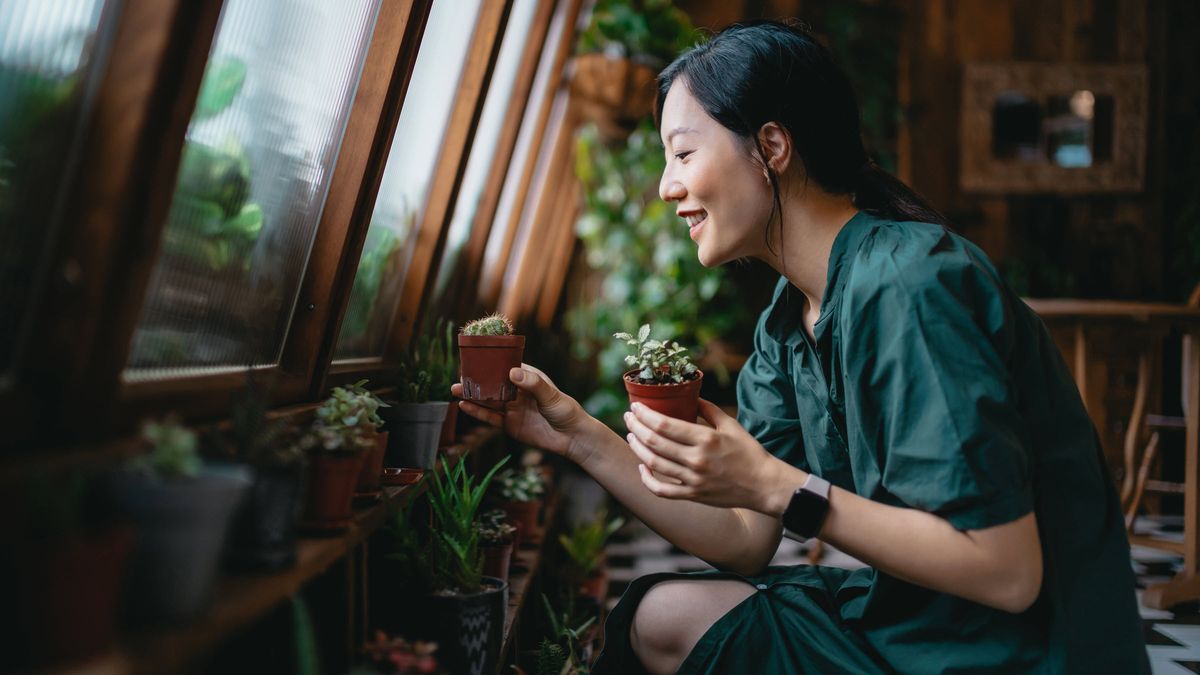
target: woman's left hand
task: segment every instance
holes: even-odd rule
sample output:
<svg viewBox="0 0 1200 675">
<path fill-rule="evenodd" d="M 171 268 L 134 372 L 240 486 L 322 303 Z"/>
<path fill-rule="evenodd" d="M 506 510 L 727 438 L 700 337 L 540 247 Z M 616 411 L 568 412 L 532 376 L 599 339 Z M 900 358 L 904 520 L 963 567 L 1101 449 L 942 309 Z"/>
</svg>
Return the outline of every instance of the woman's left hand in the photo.
<svg viewBox="0 0 1200 675">
<path fill-rule="evenodd" d="M 639 467 L 642 482 L 656 496 L 672 499 L 684 499 L 721 507 L 743 507 L 761 511 L 765 472 L 773 457 L 738 422 L 712 403 L 701 398 L 699 412 L 709 426 L 686 422 L 664 415 L 636 402 L 624 418 L 628 429 L 627 442 L 642 463 Z"/>
</svg>

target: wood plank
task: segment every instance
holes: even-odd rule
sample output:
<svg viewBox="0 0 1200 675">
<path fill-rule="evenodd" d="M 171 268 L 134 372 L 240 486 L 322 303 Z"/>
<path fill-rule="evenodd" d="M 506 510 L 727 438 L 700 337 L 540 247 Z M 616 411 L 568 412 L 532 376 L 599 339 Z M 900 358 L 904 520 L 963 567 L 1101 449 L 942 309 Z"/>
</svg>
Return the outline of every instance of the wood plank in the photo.
<svg viewBox="0 0 1200 675">
<path fill-rule="evenodd" d="M 540 298 L 537 314 L 537 326 L 544 330 L 549 329 L 555 317 L 573 259 L 577 241 L 575 230 L 575 224 L 582 209 L 582 188 L 577 180 L 572 179 L 564 192 L 563 202 L 560 207 L 560 216 L 556 226 L 558 241 L 552 249 L 552 257 Z"/>
<path fill-rule="evenodd" d="M 422 215 L 415 234 L 416 240 L 406 272 L 400 300 L 389 336 L 389 340 L 384 357 L 385 362 L 402 354 L 420 322 L 423 307 L 430 299 L 453 213 L 453 209 L 465 171 L 506 26 L 514 0 L 498 0 L 482 4 L 460 78 L 454 104 L 445 133 Z"/>
</svg>

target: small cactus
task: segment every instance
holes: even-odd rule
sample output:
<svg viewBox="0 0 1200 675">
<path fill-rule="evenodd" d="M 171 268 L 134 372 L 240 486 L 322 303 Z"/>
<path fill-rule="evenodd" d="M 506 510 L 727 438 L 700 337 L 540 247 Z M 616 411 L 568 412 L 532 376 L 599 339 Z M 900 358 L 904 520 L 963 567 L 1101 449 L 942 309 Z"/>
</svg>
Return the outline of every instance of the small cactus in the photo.
<svg viewBox="0 0 1200 675">
<path fill-rule="evenodd" d="M 462 330 L 462 335 L 475 336 L 505 336 L 513 334 L 513 327 L 509 319 L 502 314 L 497 313 L 467 323 Z"/>
</svg>

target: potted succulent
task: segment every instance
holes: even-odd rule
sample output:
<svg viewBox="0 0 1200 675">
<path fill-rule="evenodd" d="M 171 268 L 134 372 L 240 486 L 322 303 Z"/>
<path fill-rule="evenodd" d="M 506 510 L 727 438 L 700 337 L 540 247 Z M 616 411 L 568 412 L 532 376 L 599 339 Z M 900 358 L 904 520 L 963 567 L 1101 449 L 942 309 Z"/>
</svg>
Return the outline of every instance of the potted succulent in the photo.
<svg viewBox="0 0 1200 675">
<path fill-rule="evenodd" d="M 12 512 L 5 503 L 5 513 L 16 514 L 19 536 L 0 552 L 0 565 L 14 573 L 9 576 L 15 606 L 10 613 L 20 619 L 18 631 L 5 655 L 9 666 L 44 668 L 58 664 L 78 663 L 106 651 L 114 638 L 121 577 L 132 539 L 130 529 L 115 522 L 109 509 L 97 491 L 94 477 L 75 470 L 64 476 L 38 476 L 5 496 L 15 499 Z"/>
<path fill-rule="evenodd" d="M 477 483 L 466 469 L 465 462 L 445 463 L 431 473 L 429 500 L 432 517 L 431 537 L 426 561 L 432 592 L 425 597 L 425 611 L 421 613 L 424 636 L 448 648 L 443 651 L 445 664 L 452 673 L 482 674 L 494 672 L 498 661 L 507 602 L 508 583 L 496 578 L 483 576 L 476 517 L 485 492 L 493 477 L 508 458 L 503 458 Z"/>
<path fill-rule="evenodd" d="M 508 520 L 516 529 L 515 542 L 518 547 L 521 542 L 538 543 L 541 539 L 539 529 L 539 514 L 544 501 L 545 485 L 542 473 L 537 467 L 524 467 L 520 469 L 506 469 L 496 476 L 496 483 L 502 502 L 501 508 L 506 512 Z"/>
<path fill-rule="evenodd" d="M 626 522 L 620 516 L 609 520 L 606 509 L 600 509 L 595 519 L 577 525 L 569 534 L 560 535 L 559 540 L 570 561 L 570 565 L 568 577 L 577 584 L 579 595 L 593 598 L 602 605 L 607 594 L 608 580 L 605 551 L 606 541 Z"/>
<path fill-rule="evenodd" d="M 308 451 L 311 470 L 304 522 L 306 529 L 338 531 L 350 525 L 353 494 L 365 461 L 378 461 L 378 473 L 382 473 L 382 452 L 376 428 L 383 423 L 376 411 L 385 404 L 364 388 L 365 380 L 348 387 L 334 387 L 330 396 L 317 411 L 309 434 L 305 435 L 302 444 Z"/>
<path fill-rule="evenodd" d="M 202 462 L 197 450 L 198 442 L 195 434 L 170 417 L 164 422 L 146 422 L 141 434 L 150 451 L 129 461 L 124 470 L 113 477 L 112 494 L 119 509 L 138 527 L 138 536 L 128 571 L 127 600 L 131 618 L 137 621 L 178 622 L 193 618 L 207 608 L 231 518 L 252 482 L 252 471 L 243 466 Z"/>
<path fill-rule="evenodd" d="M 457 363 L 454 347 L 454 325 L 439 320 L 431 333 L 424 333 L 418 337 L 400 365 L 396 399 L 384 413 L 391 430 L 385 462 L 388 467 L 403 467 L 427 470 L 433 468 L 437 449 L 447 435 L 448 417 L 451 410 L 457 409 L 449 403 L 450 385 L 457 377 Z"/>
<path fill-rule="evenodd" d="M 514 547 L 514 535 L 517 528 L 506 522 L 506 513 L 501 509 L 492 509 L 482 514 L 476 523 L 483 557 L 483 574 L 507 581 Z"/>
<path fill-rule="evenodd" d="M 542 594 L 541 599 L 546 612 L 551 635 L 542 639 L 533 654 L 534 675 L 580 675 L 590 672 L 587 665 L 590 654 L 590 630 L 596 622 L 596 616 L 589 617 L 577 626 L 572 627 L 574 604 L 568 599 L 569 606 L 560 614 L 555 611 L 546 595 Z"/>
<path fill-rule="evenodd" d="M 699 404 L 699 393 L 704 374 L 691 361 L 687 349 L 670 340 L 655 340 L 650 337 L 650 324 L 643 324 L 635 336 L 625 332 L 613 334 L 615 338 L 634 348 L 634 353 L 626 356 L 624 361 L 633 368 L 624 373 L 623 380 L 631 403 L 639 402 L 663 414 L 689 422 L 696 422 Z"/>
<path fill-rule="evenodd" d="M 252 371 L 247 371 L 247 386 L 234 397 L 228 428 L 217 429 L 206 438 L 207 451 L 217 456 L 246 464 L 254 469 L 254 483 L 234 518 L 227 557 L 232 565 L 239 568 L 269 571 L 290 567 L 296 560 L 296 528 L 300 510 L 306 463 L 299 430 L 283 420 L 268 418 L 269 396 L 261 384 L 255 381 Z"/>
<path fill-rule="evenodd" d="M 509 379 L 509 371 L 521 365 L 525 341 L 524 336 L 513 335 L 513 327 L 508 318 L 498 313 L 466 323 L 458 338 L 461 367 L 460 374 L 464 399 L 493 405 L 516 399 L 516 388 Z"/>
</svg>

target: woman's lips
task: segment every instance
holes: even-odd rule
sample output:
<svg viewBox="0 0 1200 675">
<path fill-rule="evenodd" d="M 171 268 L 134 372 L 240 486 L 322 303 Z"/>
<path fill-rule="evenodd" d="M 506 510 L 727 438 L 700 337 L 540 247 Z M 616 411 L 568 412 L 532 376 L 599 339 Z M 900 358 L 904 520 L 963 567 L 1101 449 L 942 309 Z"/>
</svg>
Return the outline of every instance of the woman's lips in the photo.
<svg viewBox="0 0 1200 675">
<path fill-rule="evenodd" d="M 703 214 L 703 216 L 700 220 L 693 223 L 689 221 L 689 236 L 694 240 L 696 240 L 698 233 L 707 221 L 707 214 Z"/>
</svg>

